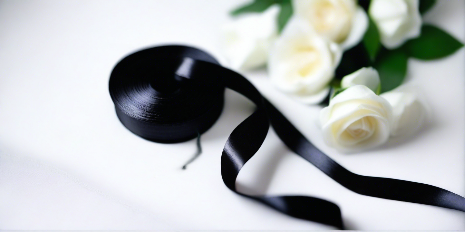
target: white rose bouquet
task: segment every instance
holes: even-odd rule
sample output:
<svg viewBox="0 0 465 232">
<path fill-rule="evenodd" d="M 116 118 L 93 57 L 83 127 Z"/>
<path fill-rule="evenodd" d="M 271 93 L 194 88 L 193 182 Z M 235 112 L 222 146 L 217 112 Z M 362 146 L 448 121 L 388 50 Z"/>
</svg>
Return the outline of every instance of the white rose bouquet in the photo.
<svg viewBox="0 0 465 232">
<path fill-rule="evenodd" d="M 428 107 L 417 90 L 411 86 L 401 86 L 406 76 L 409 58 L 424 60 L 441 59 L 454 53 L 464 45 L 437 26 L 423 24 L 422 15 L 434 6 L 436 0 L 255 0 L 233 11 L 231 15 L 240 17 L 226 26 L 223 35 L 226 54 L 233 68 L 245 70 L 258 68 L 267 64 L 268 75 L 277 88 L 296 100 L 306 104 L 324 104 L 328 106 L 321 111 L 320 120 L 325 140 L 329 145 L 345 152 L 351 152 L 378 146 L 387 141 L 389 137 L 411 134 L 419 129 L 428 118 Z"/>
</svg>

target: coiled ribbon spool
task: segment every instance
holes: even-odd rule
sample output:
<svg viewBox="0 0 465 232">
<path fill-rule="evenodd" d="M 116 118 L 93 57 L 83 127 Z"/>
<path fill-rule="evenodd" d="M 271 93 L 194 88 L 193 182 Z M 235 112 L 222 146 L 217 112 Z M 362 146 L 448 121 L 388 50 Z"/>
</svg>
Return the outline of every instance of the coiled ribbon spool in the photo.
<svg viewBox="0 0 465 232">
<path fill-rule="evenodd" d="M 247 97 L 257 106 L 255 111 L 232 131 L 225 145 L 221 159 L 221 172 L 224 183 L 231 190 L 238 194 L 263 203 L 289 216 L 317 222 L 343 229 L 343 222 L 340 208 L 335 204 L 326 200 L 307 196 L 249 196 L 236 191 L 235 183 L 240 170 L 247 161 L 258 151 L 266 137 L 270 125 L 272 125 L 277 134 L 287 147 L 322 171 L 331 178 L 348 189 L 363 195 L 381 198 L 429 205 L 458 210 L 465 213 L 465 198 L 449 191 L 430 185 L 394 179 L 358 175 L 346 169 L 323 153 L 309 141 L 269 102 L 261 94 L 247 79 L 235 72 L 221 66 L 215 58 L 203 51 L 192 47 L 173 45 L 155 47 L 139 51 L 127 56 L 116 65 L 111 74 L 109 86 L 110 92 L 118 117 L 125 127 L 138 136 L 151 141 L 163 143 L 176 143 L 189 140 L 206 131 L 216 122 L 223 108 L 225 88 L 229 88 Z"/>
</svg>

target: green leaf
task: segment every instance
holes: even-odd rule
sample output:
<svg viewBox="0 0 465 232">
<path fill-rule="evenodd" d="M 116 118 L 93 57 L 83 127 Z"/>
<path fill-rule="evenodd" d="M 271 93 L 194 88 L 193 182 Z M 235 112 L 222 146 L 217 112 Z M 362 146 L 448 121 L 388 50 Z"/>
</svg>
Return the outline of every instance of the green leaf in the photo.
<svg viewBox="0 0 465 232">
<path fill-rule="evenodd" d="M 381 83 L 380 83 L 377 88 L 375 93 L 378 95 L 380 95 L 382 87 L 381 88 Z"/>
<path fill-rule="evenodd" d="M 368 52 L 363 43 L 361 42 L 352 48 L 344 52 L 342 56 L 341 60 L 336 70 L 335 77 L 337 79 L 341 79 L 345 76 L 350 74 L 360 69 L 360 68 L 373 66 L 373 63 L 369 56 Z"/>
<path fill-rule="evenodd" d="M 292 15 L 293 11 L 291 0 L 255 0 L 250 3 L 246 5 L 240 7 L 232 11 L 231 14 L 233 16 L 237 16 L 246 13 L 258 13 L 262 12 L 266 10 L 270 7 L 275 4 L 280 4 L 280 11 L 277 20 L 278 31 L 281 32 L 285 26 Z"/>
<path fill-rule="evenodd" d="M 375 60 L 379 50 L 381 46 L 380 41 L 380 36 L 377 28 L 376 25 L 370 17 L 369 22 L 369 26 L 364 36 L 363 41 L 365 47 L 372 61 L 374 61 Z"/>
<path fill-rule="evenodd" d="M 419 10 L 421 14 L 423 14 L 427 12 L 429 10 L 435 5 L 436 1 L 437 0 L 420 0 L 419 5 Z"/>
<path fill-rule="evenodd" d="M 407 65 L 408 57 L 402 50 L 398 49 L 396 50 L 386 50 L 381 53 L 378 58 L 374 65 L 380 76 L 381 86 L 381 93 L 389 91 L 401 85 L 406 75 L 407 69 Z"/>
<path fill-rule="evenodd" d="M 233 16 L 237 16 L 241 14 L 248 13 L 257 13 L 262 12 L 269 8 L 271 6 L 277 2 L 273 0 L 254 0 L 254 1 L 246 5 L 240 7 L 232 11 L 231 14 Z"/>
<path fill-rule="evenodd" d="M 334 88 L 340 88 L 341 86 L 341 80 L 339 79 L 333 78 L 329 84 L 329 86 L 333 87 Z"/>
<path fill-rule="evenodd" d="M 410 57 L 412 57 L 423 60 L 430 60 L 442 58 L 448 56 L 452 54 L 462 47 L 464 47 L 462 43 L 450 35 L 446 32 L 434 26 L 430 25 L 423 25 L 422 30 L 420 37 L 411 40 L 404 44 L 403 48 Z"/>
<path fill-rule="evenodd" d="M 278 32 L 281 33 L 281 32 L 287 23 L 291 16 L 292 16 L 293 12 L 292 4 L 290 0 L 284 0 L 280 2 L 280 6 L 281 6 L 277 21 L 278 23 Z"/>
<path fill-rule="evenodd" d="M 332 91 L 330 99 L 332 99 L 339 94 L 346 90 L 348 88 L 333 88 Z"/>
</svg>

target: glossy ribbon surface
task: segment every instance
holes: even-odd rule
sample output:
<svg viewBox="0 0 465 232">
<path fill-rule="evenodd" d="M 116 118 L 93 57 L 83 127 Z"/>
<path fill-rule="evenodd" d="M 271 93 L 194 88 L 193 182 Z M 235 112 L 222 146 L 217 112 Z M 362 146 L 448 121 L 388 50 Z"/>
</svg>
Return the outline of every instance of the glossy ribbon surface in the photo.
<svg viewBox="0 0 465 232">
<path fill-rule="evenodd" d="M 465 212 L 465 198 L 449 191 L 430 185 L 394 179 L 358 175 L 344 168 L 322 152 L 309 141 L 268 101 L 260 93 L 248 80 L 239 74 L 223 67 L 210 55 L 195 48 L 183 46 L 161 46 L 140 51 L 127 56 L 116 65 L 110 77 L 110 92 L 119 120 L 132 132 L 148 140 L 165 143 L 173 143 L 185 141 L 196 137 L 198 133 L 203 133 L 213 125 L 221 113 L 223 106 L 225 87 L 233 90 L 248 98 L 257 106 L 254 112 L 234 129 L 226 142 L 221 159 L 221 175 L 226 186 L 236 193 L 263 203 L 283 213 L 294 217 L 317 222 L 343 229 L 343 222 L 340 208 L 335 204 L 326 200 L 307 196 L 248 196 L 237 191 L 235 185 L 237 177 L 242 167 L 258 151 L 265 139 L 270 125 L 288 148 L 311 163 L 331 178 L 348 189 L 363 195 L 381 198 L 429 205 L 458 210 Z"/>
</svg>

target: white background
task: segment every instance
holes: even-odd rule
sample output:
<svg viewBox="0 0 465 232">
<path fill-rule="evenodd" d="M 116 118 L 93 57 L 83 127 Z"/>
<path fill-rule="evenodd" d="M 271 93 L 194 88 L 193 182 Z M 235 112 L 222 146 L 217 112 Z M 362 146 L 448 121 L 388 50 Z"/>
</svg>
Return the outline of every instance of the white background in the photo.
<svg viewBox="0 0 465 232">
<path fill-rule="evenodd" d="M 210 52 L 222 60 L 218 43 L 219 29 L 228 19 L 228 11 L 244 1 L 206 0 L 110 1 L 95 0 L 89 1 L 40 1 L 0 1 L 0 229 L 140 229 L 163 230 L 179 229 L 210 230 L 293 230 L 332 229 L 326 226 L 289 217 L 230 192 L 223 184 L 220 173 L 220 155 L 229 132 L 253 110 L 252 104 L 236 93 L 227 90 L 225 110 L 217 123 L 202 136 L 204 154 L 185 171 L 180 168 L 195 150 L 195 141 L 171 145 L 148 142 L 132 134 L 122 126 L 116 117 L 108 91 L 108 77 L 115 63 L 124 56 L 140 48 L 162 44 L 180 43 L 194 45 Z M 318 147 L 350 170 L 360 174 L 396 178 L 432 184 L 465 196 L 464 119 L 464 71 L 465 53 L 463 49 L 449 58 L 431 62 L 409 61 L 408 82 L 413 82 L 423 89 L 433 111 L 434 119 L 425 129 L 409 139 L 392 140 L 384 147 L 358 154 L 345 155 L 325 146 L 316 122 L 320 107 L 309 107 L 293 102 L 270 85 L 263 70 L 245 74 Z M 347 229 L 465 229 L 465 214 L 447 209 L 367 197 L 353 193 L 331 180 L 310 164 L 287 150 L 271 130 L 269 136 L 259 153 L 244 168 L 239 177 L 238 188 L 245 193 L 290 194 L 305 194 L 331 200 L 340 205 Z M 439 26 L 461 40 L 465 41 L 465 2 L 460 0 L 439 2 L 424 20 Z"/>
</svg>

